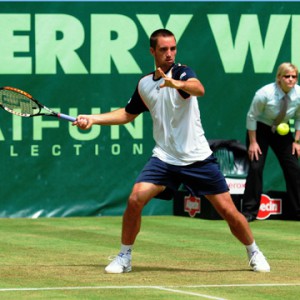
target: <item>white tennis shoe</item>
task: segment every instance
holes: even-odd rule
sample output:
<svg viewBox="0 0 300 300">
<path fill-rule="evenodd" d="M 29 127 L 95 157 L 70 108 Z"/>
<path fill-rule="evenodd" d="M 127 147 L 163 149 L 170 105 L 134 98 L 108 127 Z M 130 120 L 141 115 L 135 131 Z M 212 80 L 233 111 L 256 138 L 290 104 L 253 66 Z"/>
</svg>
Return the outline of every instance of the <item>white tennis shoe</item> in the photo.
<svg viewBox="0 0 300 300">
<path fill-rule="evenodd" d="M 131 256 L 123 254 L 124 253 L 119 253 L 118 255 L 112 258 L 112 262 L 105 268 L 105 272 L 114 274 L 127 273 L 131 271 L 132 270 L 131 263 Z"/>
<path fill-rule="evenodd" d="M 249 266 L 251 266 L 254 272 L 270 272 L 270 266 L 267 261 L 265 257 L 261 251 L 255 251 L 252 255 L 249 262 Z"/>
</svg>

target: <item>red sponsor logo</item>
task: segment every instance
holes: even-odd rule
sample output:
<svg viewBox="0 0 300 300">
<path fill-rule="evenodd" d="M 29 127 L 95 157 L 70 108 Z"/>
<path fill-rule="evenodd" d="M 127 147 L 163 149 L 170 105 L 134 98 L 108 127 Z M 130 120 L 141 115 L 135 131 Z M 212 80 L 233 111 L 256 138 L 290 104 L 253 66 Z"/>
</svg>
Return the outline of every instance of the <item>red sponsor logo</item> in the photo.
<svg viewBox="0 0 300 300">
<path fill-rule="evenodd" d="M 282 199 L 271 199 L 268 195 L 262 194 L 261 197 L 260 205 L 259 210 L 257 217 L 257 219 L 258 219 L 262 220 L 267 218 L 271 215 L 277 215 L 282 214 Z"/>
<path fill-rule="evenodd" d="M 184 197 L 184 211 L 189 213 L 190 217 L 194 217 L 197 213 L 200 213 L 200 198 L 189 195 Z"/>
</svg>

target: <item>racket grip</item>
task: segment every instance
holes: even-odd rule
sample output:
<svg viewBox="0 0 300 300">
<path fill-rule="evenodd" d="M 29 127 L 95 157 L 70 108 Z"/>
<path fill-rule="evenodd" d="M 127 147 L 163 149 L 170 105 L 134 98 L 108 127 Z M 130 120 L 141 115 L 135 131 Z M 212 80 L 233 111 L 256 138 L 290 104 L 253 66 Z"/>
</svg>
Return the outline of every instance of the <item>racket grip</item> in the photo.
<svg viewBox="0 0 300 300">
<path fill-rule="evenodd" d="M 69 121 L 72 122 L 76 121 L 76 118 L 73 117 L 65 114 L 60 113 L 59 112 L 58 117 Z"/>
</svg>

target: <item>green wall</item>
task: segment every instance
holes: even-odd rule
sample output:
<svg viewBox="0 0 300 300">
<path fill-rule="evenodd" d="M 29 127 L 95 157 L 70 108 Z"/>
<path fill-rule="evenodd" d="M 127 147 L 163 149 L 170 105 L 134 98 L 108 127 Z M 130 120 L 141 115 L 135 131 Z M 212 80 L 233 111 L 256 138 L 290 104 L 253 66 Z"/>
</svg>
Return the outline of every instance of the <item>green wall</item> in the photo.
<svg viewBox="0 0 300 300">
<path fill-rule="evenodd" d="M 273 81 L 278 64 L 284 61 L 291 61 L 300 66 L 300 7 L 299 3 L 279 2 L 87 2 L 0 2 L 0 86 L 14 86 L 29 92 L 36 98 L 50 107 L 75 116 L 79 113 L 103 112 L 124 106 L 130 98 L 141 75 L 153 71 L 154 62 L 149 52 L 149 35 L 158 28 L 165 27 L 174 32 L 177 37 L 178 47 L 177 61 L 192 67 L 206 88 L 206 95 L 199 99 L 202 121 L 208 139 L 237 139 L 245 143 L 245 116 L 255 91 L 263 85 Z M 133 123 L 125 126 L 95 127 L 89 132 L 81 131 L 67 122 L 45 117 L 29 119 L 20 118 L 0 111 L 1 198 L 0 203 L 0 217 L 20 217 L 104 215 L 120 215 L 123 211 L 134 180 L 150 155 L 153 145 L 151 122 L 148 113 L 141 116 Z M 265 172 L 265 189 L 283 190 L 284 186 L 282 174 L 274 155 L 270 153 Z M 154 200 L 145 209 L 144 214 L 172 214 L 172 202 Z"/>
</svg>

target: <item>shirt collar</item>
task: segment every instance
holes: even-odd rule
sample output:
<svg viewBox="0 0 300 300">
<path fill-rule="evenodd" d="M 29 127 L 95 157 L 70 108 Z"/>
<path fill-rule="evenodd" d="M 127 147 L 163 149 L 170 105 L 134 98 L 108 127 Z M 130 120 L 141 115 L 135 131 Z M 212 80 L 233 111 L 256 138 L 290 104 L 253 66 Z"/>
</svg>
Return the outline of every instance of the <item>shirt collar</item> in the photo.
<svg viewBox="0 0 300 300">
<path fill-rule="evenodd" d="M 292 101 L 296 100 L 297 96 L 297 93 L 295 87 L 293 88 L 289 91 L 287 95 L 288 95 L 291 101 Z M 280 99 L 285 96 L 285 93 L 277 83 L 276 82 L 278 96 L 279 98 Z"/>
</svg>

